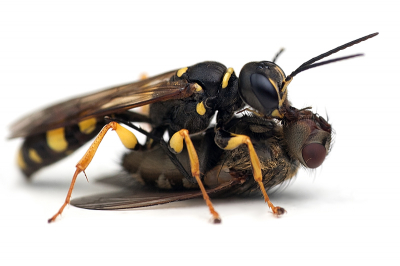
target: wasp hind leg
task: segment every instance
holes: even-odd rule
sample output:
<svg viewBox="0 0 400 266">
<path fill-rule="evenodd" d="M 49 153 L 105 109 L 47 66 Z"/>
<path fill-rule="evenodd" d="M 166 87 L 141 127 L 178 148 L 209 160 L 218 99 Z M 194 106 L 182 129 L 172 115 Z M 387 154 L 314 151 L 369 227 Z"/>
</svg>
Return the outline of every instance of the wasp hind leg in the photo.
<svg viewBox="0 0 400 266">
<path fill-rule="evenodd" d="M 102 140 L 109 129 L 116 131 L 121 141 L 126 148 L 130 149 L 134 149 L 138 144 L 137 140 L 134 134 L 130 131 L 126 129 L 116 122 L 112 121 L 104 126 L 91 145 L 79 162 L 77 163 L 75 172 L 65 201 L 59 210 L 53 217 L 48 220 L 49 223 L 54 222 L 58 216 L 62 213 L 64 209 L 70 202 L 71 195 L 77 178 L 78 174 L 82 172 L 86 175 L 85 170 L 89 165 L 93 158 Z"/>
<path fill-rule="evenodd" d="M 183 140 L 185 140 L 186 146 L 188 151 L 190 162 L 192 176 L 195 178 L 201 190 L 204 199 L 210 211 L 213 216 L 213 223 L 220 223 L 221 219 L 219 215 L 215 210 L 200 178 L 200 172 L 199 161 L 197 153 L 191 140 L 189 134 L 188 130 L 182 129 L 174 134 L 171 138 L 169 142 L 171 147 L 176 153 L 180 153 L 183 149 Z"/>
<path fill-rule="evenodd" d="M 271 209 L 274 215 L 280 216 L 286 212 L 284 208 L 278 206 L 274 206 L 271 202 L 262 181 L 262 174 L 260 161 L 256 153 L 253 145 L 251 141 L 249 136 L 230 133 L 219 128 L 216 133 L 215 140 L 216 144 L 221 148 L 225 150 L 230 150 L 234 149 L 243 144 L 245 144 L 248 148 L 251 164 L 253 169 L 253 173 L 254 179 L 258 184 L 263 195 L 265 201 Z"/>
</svg>

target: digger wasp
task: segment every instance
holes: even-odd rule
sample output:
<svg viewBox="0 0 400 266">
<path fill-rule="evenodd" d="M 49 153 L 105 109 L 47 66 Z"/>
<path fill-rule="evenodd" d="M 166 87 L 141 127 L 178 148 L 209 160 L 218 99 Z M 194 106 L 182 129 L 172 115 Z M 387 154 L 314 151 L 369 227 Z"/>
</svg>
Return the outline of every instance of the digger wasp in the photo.
<svg viewBox="0 0 400 266">
<path fill-rule="evenodd" d="M 77 176 L 87 168 L 108 129 L 116 131 L 123 145 L 131 151 L 123 157 L 123 167 L 135 179 L 145 184 L 165 191 L 158 194 L 118 196 L 108 197 L 94 197 L 73 201 L 74 205 L 85 208 L 104 209 L 132 208 L 153 205 L 202 196 L 209 208 L 215 223 L 221 222 L 221 218 L 214 208 L 209 196 L 252 193 L 260 190 L 269 207 L 276 216 L 286 213 L 283 208 L 272 204 L 268 197 L 267 190 L 293 177 L 301 165 L 307 168 L 317 168 L 322 164 L 331 149 L 332 127 L 325 119 L 306 108 L 298 109 L 292 106 L 288 100 L 288 85 L 297 74 L 308 69 L 363 55 L 357 54 L 319 62 L 323 58 L 378 35 L 374 33 L 342 45 L 305 62 L 288 76 L 274 61 L 249 62 L 244 66 L 237 77 L 233 69 L 216 62 L 207 61 L 128 84 L 93 93 L 57 104 L 31 114 L 11 125 L 11 138 L 24 137 L 24 142 L 18 154 L 18 166 L 27 177 L 41 168 L 64 158 L 93 138 L 92 144 L 77 165 L 65 202 L 57 213 L 47 221 L 53 222 L 69 203 Z M 146 144 L 139 144 L 134 134 L 120 124 L 122 123 L 148 136 Z M 135 126 L 132 122 L 146 122 L 153 128 L 148 132 Z M 149 105 L 149 114 L 145 115 L 135 112 L 135 107 Z M 162 138 L 166 131 L 170 137 L 168 144 Z M 238 117 L 234 115 L 246 109 L 248 114 Z M 209 124 L 216 114 L 216 125 Z"/>
</svg>

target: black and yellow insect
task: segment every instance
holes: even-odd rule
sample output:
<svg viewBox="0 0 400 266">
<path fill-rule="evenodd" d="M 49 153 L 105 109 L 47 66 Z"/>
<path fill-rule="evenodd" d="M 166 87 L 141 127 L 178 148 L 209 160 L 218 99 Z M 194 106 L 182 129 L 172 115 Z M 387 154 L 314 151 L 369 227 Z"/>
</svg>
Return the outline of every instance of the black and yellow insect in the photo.
<svg viewBox="0 0 400 266">
<path fill-rule="evenodd" d="M 151 175 L 144 175 L 145 182 L 154 184 L 161 188 L 199 188 L 216 222 L 220 221 L 219 214 L 215 211 L 207 193 L 207 189 L 228 191 L 245 190 L 244 184 L 252 184 L 250 189 L 259 188 L 273 213 L 279 215 L 284 213 L 284 209 L 273 205 L 268 198 L 267 189 L 292 177 L 296 172 L 300 164 L 309 168 L 315 168 L 322 164 L 330 149 L 332 129 L 328 122 L 307 108 L 299 110 L 291 106 L 287 98 L 287 88 L 293 77 L 304 70 L 337 61 L 359 56 L 359 54 L 338 58 L 317 63 L 316 62 L 343 49 L 378 35 L 374 33 L 331 50 L 304 63 L 287 77 L 275 62 L 264 61 L 247 63 L 242 69 L 238 78 L 233 69 L 216 62 L 204 62 L 149 78 L 66 101 L 32 114 L 16 122 L 11 128 L 11 138 L 24 137 L 24 142 L 18 156 L 18 164 L 22 171 L 28 176 L 45 166 L 53 163 L 67 156 L 97 135 L 93 143 L 77 165 L 67 197 L 62 207 L 48 222 L 54 221 L 69 202 L 77 175 L 85 170 L 90 163 L 103 137 L 109 129 L 115 130 L 126 148 L 139 152 L 149 152 L 163 146 L 162 136 L 167 131 L 171 137 L 169 141 L 169 149 L 162 150 L 184 177 L 168 177 L 164 175 L 156 175 L 157 169 Z M 153 128 L 148 134 L 149 142 L 143 146 L 138 143 L 134 134 L 123 127 L 118 122 L 129 124 L 133 122 L 148 122 Z M 190 174 L 183 165 L 182 158 L 176 159 L 174 153 L 181 153 L 184 148 L 187 149 Z M 150 110 L 148 116 L 134 112 L 130 109 L 149 104 Z M 234 119 L 235 113 L 244 108 L 247 104 L 252 115 Z M 193 143 L 191 134 L 205 132 L 200 137 L 205 144 Z M 126 169 L 131 168 L 135 160 L 125 155 L 124 164 Z M 165 161 L 162 157 L 156 155 L 157 167 L 162 169 Z M 241 158 L 247 162 L 247 166 L 234 167 Z M 210 132 L 210 122 L 216 113 L 216 124 Z M 273 161 L 283 158 L 288 163 L 284 166 Z M 223 171 L 213 172 L 216 166 L 227 169 L 222 176 Z M 242 150 L 237 157 L 227 155 Z M 165 201 L 165 196 L 163 200 L 155 201 L 154 205 Z M 231 158 L 220 162 L 222 157 Z M 187 190 L 186 195 L 194 192 Z M 249 170 L 252 182 L 249 181 Z"/>
</svg>

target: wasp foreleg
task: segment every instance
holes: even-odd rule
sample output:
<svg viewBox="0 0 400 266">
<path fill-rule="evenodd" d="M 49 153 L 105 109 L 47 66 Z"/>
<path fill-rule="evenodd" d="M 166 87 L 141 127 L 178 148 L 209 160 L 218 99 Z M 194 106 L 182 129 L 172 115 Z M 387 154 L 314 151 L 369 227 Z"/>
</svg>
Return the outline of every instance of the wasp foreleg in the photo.
<svg viewBox="0 0 400 266">
<path fill-rule="evenodd" d="M 274 206 L 271 202 L 263 184 L 261 166 L 259 159 L 252 143 L 249 136 L 230 133 L 219 128 L 216 133 L 215 140 L 216 144 L 221 148 L 225 150 L 230 150 L 234 149 L 243 144 L 247 145 L 250 157 L 251 164 L 253 169 L 253 173 L 254 179 L 258 184 L 266 202 L 271 209 L 274 214 L 279 216 L 286 212 L 283 208 L 278 206 Z"/>
</svg>

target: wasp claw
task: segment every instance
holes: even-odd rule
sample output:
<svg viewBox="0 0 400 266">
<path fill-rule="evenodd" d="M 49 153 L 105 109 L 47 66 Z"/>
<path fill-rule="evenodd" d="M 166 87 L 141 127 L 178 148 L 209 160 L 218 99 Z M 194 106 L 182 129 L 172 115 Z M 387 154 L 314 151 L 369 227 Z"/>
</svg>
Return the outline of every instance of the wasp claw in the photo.
<svg viewBox="0 0 400 266">
<path fill-rule="evenodd" d="M 286 213 L 286 210 L 284 208 L 277 206 L 276 206 L 273 210 L 274 215 L 278 217 Z"/>
<path fill-rule="evenodd" d="M 222 220 L 219 216 L 217 217 L 213 217 L 213 221 L 211 221 L 215 224 L 219 224 L 223 221 Z"/>
</svg>

